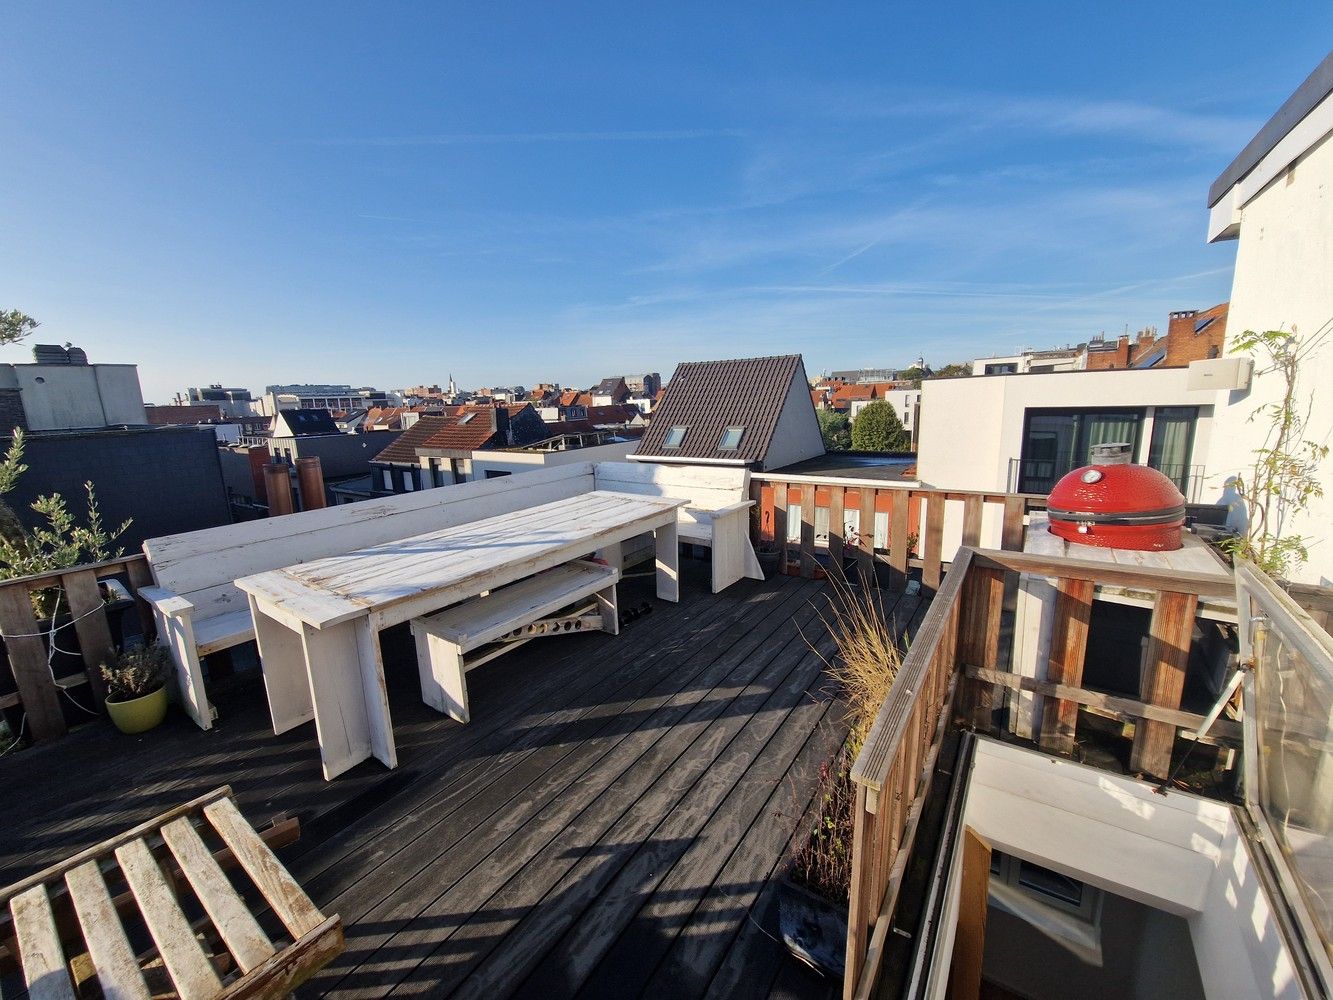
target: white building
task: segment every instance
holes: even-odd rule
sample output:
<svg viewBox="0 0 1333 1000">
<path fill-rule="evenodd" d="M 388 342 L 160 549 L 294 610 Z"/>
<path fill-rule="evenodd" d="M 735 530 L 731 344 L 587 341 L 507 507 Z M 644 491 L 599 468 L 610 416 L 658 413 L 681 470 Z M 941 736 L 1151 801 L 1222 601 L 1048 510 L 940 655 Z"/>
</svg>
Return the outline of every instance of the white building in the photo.
<svg viewBox="0 0 1333 1000">
<path fill-rule="evenodd" d="M 148 424 L 136 365 L 130 364 L 89 364 L 83 352 L 76 348 L 66 351 L 58 346 L 40 345 L 34 351 L 37 363 L 0 365 L 0 392 L 11 401 L 17 396 L 17 406 L 5 406 L 3 417 L 8 423 L 4 430 L 19 423 L 17 410 L 21 407 L 23 424 L 31 431 L 58 431 Z"/>
<path fill-rule="evenodd" d="M 1227 333 L 1228 345 L 1246 331 L 1289 330 L 1299 337 L 1307 352 L 1302 368 L 1303 394 L 1311 403 L 1307 437 L 1328 444 L 1333 438 L 1333 396 L 1327 391 L 1329 362 L 1333 359 L 1333 195 L 1333 55 L 1328 56 L 1219 177 L 1209 190 L 1209 241 L 1238 240 Z M 1209 472 L 1221 477 L 1248 472 L 1255 448 L 1261 447 L 1267 423 L 1249 418 L 1258 407 L 1278 400 L 1282 380 L 1258 363 L 1250 391 L 1235 393 L 1219 416 L 1212 446 L 1205 452 Z M 1291 577 L 1299 582 L 1333 584 L 1333 469 L 1324 462 L 1325 497 L 1313 501 L 1307 516 L 1292 518 L 1286 531 L 1307 537 L 1311 560 Z"/>
<path fill-rule="evenodd" d="M 1215 410 L 1226 402 L 1226 392 L 1190 388 L 1190 368 L 1153 368 L 926 380 L 922 387 L 921 411 L 925 414 L 918 432 L 918 477 L 923 484 L 949 489 L 1043 493 L 1064 473 L 1087 463 L 1091 445 L 1123 440 L 1133 445 L 1135 461 L 1162 469 L 1178 483 L 1188 499 L 1214 503 L 1221 484 L 1204 483 L 1199 457 L 1209 454 Z"/>
<path fill-rule="evenodd" d="M 849 416 L 853 421 L 861 410 L 873 402 L 884 401 L 890 405 L 902 423 L 905 430 L 909 433 L 913 449 L 918 446 L 917 431 L 921 409 L 922 389 L 900 389 L 886 391 L 876 400 L 853 400 L 849 406 Z"/>
<path fill-rule="evenodd" d="M 1087 365 L 1087 353 L 1085 345 L 1075 348 L 1069 348 L 1040 351 L 1036 350 L 1024 350 L 1015 354 L 977 359 L 972 362 L 972 372 L 973 376 L 988 375 L 1001 375 L 1083 370 Z"/>
</svg>

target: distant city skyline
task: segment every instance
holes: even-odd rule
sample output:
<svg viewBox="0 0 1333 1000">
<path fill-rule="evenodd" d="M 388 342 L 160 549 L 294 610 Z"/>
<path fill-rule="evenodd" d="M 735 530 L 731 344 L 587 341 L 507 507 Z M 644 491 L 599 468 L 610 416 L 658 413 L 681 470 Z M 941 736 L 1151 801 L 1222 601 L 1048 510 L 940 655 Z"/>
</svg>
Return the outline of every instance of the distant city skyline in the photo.
<svg viewBox="0 0 1333 1000">
<path fill-rule="evenodd" d="M 455 376 L 461 387 L 558 380 L 585 387 L 607 374 L 673 370 L 682 361 L 802 352 L 811 371 L 901 364 L 919 355 L 936 364 L 1163 325 L 1170 310 L 1209 307 L 1228 298 L 1235 244 L 1205 244 L 1206 187 L 1325 53 L 1333 9 L 1216 3 L 1205 18 L 1189 7 L 1092 7 L 1071 18 L 1065 5 L 922 7 L 762 8 L 600 6 L 575 15 L 548 5 L 453 10 L 432 7 L 88 5 L 7 8 L 0 122 L 12 154 L 0 159 L 0 308 L 21 308 L 44 323 L 29 342 L 78 343 L 95 362 L 137 363 L 146 399 L 164 403 L 190 385 L 325 382 L 395 388 Z M 0 350 L 4 363 L 31 357 L 23 344 Z"/>
</svg>

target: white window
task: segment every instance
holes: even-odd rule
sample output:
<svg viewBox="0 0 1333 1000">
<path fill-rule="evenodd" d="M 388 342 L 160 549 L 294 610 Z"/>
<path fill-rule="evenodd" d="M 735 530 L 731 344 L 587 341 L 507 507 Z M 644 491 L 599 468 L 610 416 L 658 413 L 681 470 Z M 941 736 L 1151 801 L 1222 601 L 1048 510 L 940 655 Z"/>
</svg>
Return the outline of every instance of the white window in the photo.
<svg viewBox="0 0 1333 1000">
<path fill-rule="evenodd" d="M 412 492 L 416 489 L 415 475 L 412 470 L 404 470 L 402 478 L 404 492 Z"/>
<path fill-rule="evenodd" d="M 680 448 L 688 428 L 684 426 L 673 426 L 668 431 L 664 443 L 664 447 L 668 449 L 676 449 Z"/>
<path fill-rule="evenodd" d="M 745 429 L 742 427 L 729 427 L 723 433 L 718 446 L 718 450 L 738 450 Z"/>
<path fill-rule="evenodd" d="M 388 469 L 382 469 L 382 484 L 384 489 L 392 491 L 394 486 L 393 481 L 392 470 Z"/>
</svg>

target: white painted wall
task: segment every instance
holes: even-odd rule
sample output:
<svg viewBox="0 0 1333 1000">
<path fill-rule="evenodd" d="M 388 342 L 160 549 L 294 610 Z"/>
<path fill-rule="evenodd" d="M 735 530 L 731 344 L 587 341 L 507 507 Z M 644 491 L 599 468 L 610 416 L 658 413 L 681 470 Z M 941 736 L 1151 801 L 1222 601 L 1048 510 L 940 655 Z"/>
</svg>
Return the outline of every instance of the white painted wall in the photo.
<svg viewBox="0 0 1333 1000">
<path fill-rule="evenodd" d="M 0 366 L 0 387 L 19 388 L 29 429 L 34 431 L 94 428 L 126 424 L 145 425 L 147 421 L 136 365 L 126 364 L 59 365 L 20 364 Z"/>
<path fill-rule="evenodd" d="M 474 451 L 470 459 L 460 462 L 460 469 L 469 480 L 485 479 L 487 471 L 515 474 L 588 462 L 621 461 L 637 447 L 638 441 L 632 440 L 584 448 L 549 452 L 525 451 Z M 421 461 L 422 468 L 429 470 L 429 459 L 424 457 Z"/>
<path fill-rule="evenodd" d="M 1215 208 L 1211 234 L 1239 234 L 1227 329 L 1228 346 L 1246 330 L 1292 329 L 1306 343 L 1322 335 L 1325 342 L 1308 355 L 1303 370 L 1304 394 L 1312 396 L 1308 436 L 1326 443 L 1333 441 L 1333 395 L 1328 390 L 1328 371 L 1333 355 L 1333 99 L 1329 97 L 1301 123 L 1303 139 L 1294 145 L 1285 140 Z M 1228 476 L 1248 471 L 1254 450 L 1262 445 L 1265 423 L 1249 419 L 1254 410 L 1279 398 L 1280 380 L 1257 365 L 1250 391 L 1229 393 L 1228 404 L 1218 415 L 1214 443 L 1208 455 L 1208 471 L 1222 481 Z M 1289 532 L 1307 536 L 1311 556 L 1307 565 L 1290 576 L 1299 582 L 1333 585 L 1333 461 L 1324 462 L 1325 497 L 1312 503 L 1309 515 L 1291 520 Z"/>
<path fill-rule="evenodd" d="M 1003 492 L 1008 486 L 1009 460 L 1021 457 L 1025 413 L 1028 409 L 1057 408 L 1199 406 L 1193 462 L 1200 465 L 1209 454 L 1214 406 L 1223 392 L 1188 389 L 1188 368 L 1158 368 L 1141 370 L 1087 371 L 927 380 L 923 383 L 918 441 L 918 478 L 926 486 Z M 1151 435 L 1151 410 L 1143 426 L 1137 461 L 1146 461 Z M 1204 502 L 1216 501 L 1221 492 L 1219 480 L 1214 489 L 1205 488 L 1199 499 Z"/>
<path fill-rule="evenodd" d="M 1266 896 L 1261 889 L 1229 806 L 1183 793 L 1157 794 L 1150 784 L 982 737 L 978 740 L 962 821 L 998 849 L 1187 920 L 1206 996 L 1221 998 L 1257 997 L 1296 1000 L 1302 995 L 1291 960 Z"/>
<path fill-rule="evenodd" d="M 763 461 L 763 471 L 773 471 L 806 459 L 824 455 L 824 446 L 803 366 L 798 367 L 789 388 L 778 422 Z"/>
</svg>

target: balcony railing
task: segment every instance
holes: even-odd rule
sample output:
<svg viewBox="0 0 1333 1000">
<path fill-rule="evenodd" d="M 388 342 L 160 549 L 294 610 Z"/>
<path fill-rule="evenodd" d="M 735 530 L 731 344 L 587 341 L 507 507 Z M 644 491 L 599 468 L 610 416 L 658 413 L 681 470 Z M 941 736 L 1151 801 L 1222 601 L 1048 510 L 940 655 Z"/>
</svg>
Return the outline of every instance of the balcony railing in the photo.
<svg viewBox="0 0 1333 1000">
<path fill-rule="evenodd" d="M 111 623 L 100 583 L 115 578 L 135 600 L 143 636 L 150 641 L 155 628 L 150 607 L 136 596 L 139 587 L 153 583 L 148 563 L 141 553 L 100 563 L 82 565 L 58 571 L 0 581 L 0 627 L 5 655 L 0 661 L 0 710 L 20 713 L 18 727 L 35 743 L 62 737 L 68 729 L 60 695 L 86 683 L 95 709 L 99 709 L 106 695 L 100 668 L 114 649 Z M 69 657 L 55 657 L 56 651 L 71 651 L 70 635 L 76 636 L 82 667 L 57 677 L 56 664 L 68 662 Z M 39 617 L 34 608 L 33 595 L 42 594 L 52 611 Z"/>
<path fill-rule="evenodd" d="M 950 725 L 962 724 L 997 734 L 1005 702 L 1022 694 L 1043 699 L 1043 724 L 1033 738 L 1042 749 L 1055 754 L 1070 754 L 1081 707 L 1133 726 L 1130 769 L 1164 779 L 1169 775 L 1177 734 L 1201 729 L 1204 717 L 1180 709 L 1199 597 L 1224 598 L 1235 594 L 1227 578 L 1119 566 L 964 547 L 956 556 L 910 647 L 851 774 L 856 790 L 845 997 L 869 997 L 873 993 L 941 745 Z M 1141 697 L 1113 696 L 1081 686 L 1092 596 L 1098 584 L 1155 594 Z M 1007 578 L 1026 573 L 1057 581 L 1051 652 L 1044 680 L 1008 672 L 1012 640 L 1001 627 Z M 1240 725 L 1225 717 L 1212 726 L 1211 737 L 1239 746 Z"/>
<path fill-rule="evenodd" d="M 922 586 L 932 593 L 939 587 L 952 554 L 963 544 L 1018 552 L 1023 546 L 1026 514 L 1032 509 L 1044 507 L 1044 498 L 1019 494 L 942 490 L 887 483 L 874 480 L 774 474 L 752 475 L 752 496 L 756 501 L 755 545 L 761 553 L 776 551 L 778 571 L 810 577 L 822 572 L 839 574 L 852 562 L 860 573 L 873 577 L 876 565 L 887 566 L 889 589 L 902 589 L 912 569 L 920 569 Z"/>
</svg>

